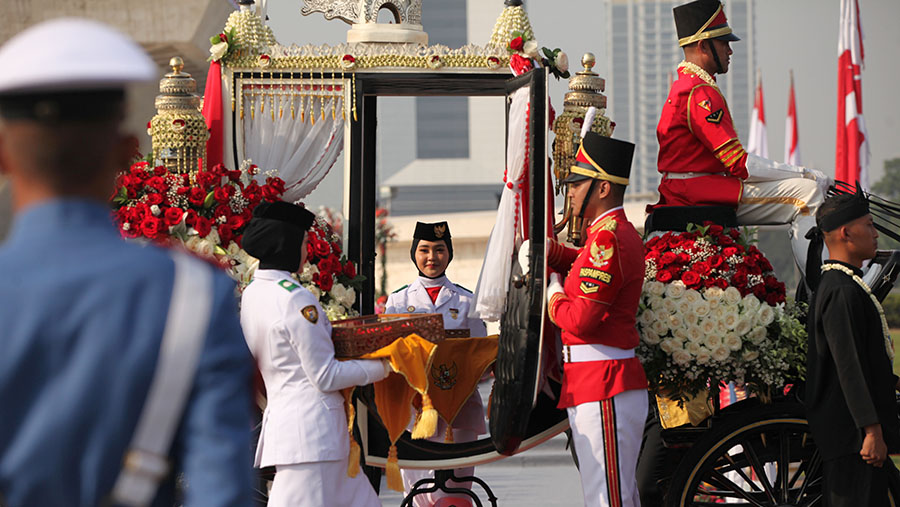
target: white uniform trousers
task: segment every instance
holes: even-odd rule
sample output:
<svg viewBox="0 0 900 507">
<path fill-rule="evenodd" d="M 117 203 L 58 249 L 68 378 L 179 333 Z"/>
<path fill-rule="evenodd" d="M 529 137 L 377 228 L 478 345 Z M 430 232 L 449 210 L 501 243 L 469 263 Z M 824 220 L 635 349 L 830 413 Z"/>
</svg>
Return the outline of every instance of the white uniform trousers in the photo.
<svg viewBox="0 0 900 507">
<path fill-rule="evenodd" d="M 776 162 L 751 155 L 748 159 L 747 168 L 750 176 L 743 182 L 742 196 L 736 211 L 738 223 L 742 225 L 775 225 L 790 224 L 790 234 L 794 258 L 802 272 L 805 272 L 809 240 L 805 239 L 805 235 L 809 229 L 816 225 L 815 214 L 819 206 L 823 203 L 830 180 L 820 173 L 816 174 L 807 169 Z"/>
<path fill-rule="evenodd" d="M 380 507 L 381 503 L 365 474 L 361 473 L 352 478 L 347 475 L 348 459 L 337 461 L 330 461 L 276 466 L 276 474 L 269 494 L 268 507 Z"/>
<path fill-rule="evenodd" d="M 635 474 L 645 421 L 648 409 L 648 392 L 642 389 L 625 391 L 607 400 L 585 403 L 567 409 L 574 444 L 578 459 L 585 507 L 641 507 Z"/>
<path fill-rule="evenodd" d="M 434 470 L 401 469 L 401 474 L 404 483 L 405 493 L 409 493 L 417 481 L 427 478 L 434 478 Z M 459 494 L 451 495 L 442 491 L 437 491 L 430 493 L 418 495 L 414 498 L 413 507 L 431 507 L 440 499 L 448 496 L 465 497 L 465 495 Z M 478 436 L 474 431 L 462 429 L 453 429 L 454 442 L 458 443 L 476 440 Z M 434 436 L 427 440 L 444 443 L 447 426 L 443 420 L 439 418 L 439 424 Z M 454 475 L 458 477 L 473 476 L 475 467 L 455 468 Z M 471 481 L 464 482 L 448 481 L 447 487 L 471 489 Z"/>
</svg>

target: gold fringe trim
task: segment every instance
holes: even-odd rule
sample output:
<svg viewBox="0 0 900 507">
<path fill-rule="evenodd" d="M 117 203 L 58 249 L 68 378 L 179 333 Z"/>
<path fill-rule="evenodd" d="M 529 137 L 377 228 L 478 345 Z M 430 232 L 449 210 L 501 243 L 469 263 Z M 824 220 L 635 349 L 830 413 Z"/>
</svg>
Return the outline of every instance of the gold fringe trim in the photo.
<svg viewBox="0 0 900 507">
<path fill-rule="evenodd" d="M 413 428 L 412 435 L 412 439 L 420 439 L 429 438 L 434 435 L 437 428 L 438 417 L 438 413 L 434 407 L 428 393 L 422 394 L 422 411 Z"/>
<path fill-rule="evenodd" d="M 386 465 L 386 477 L 387 487 L 392 490 L 400 492 L 404 491 L 403 483 L 398 462 L 397 450 L 396 445 L 390 445 L 388 459 Z"/>
</svg>

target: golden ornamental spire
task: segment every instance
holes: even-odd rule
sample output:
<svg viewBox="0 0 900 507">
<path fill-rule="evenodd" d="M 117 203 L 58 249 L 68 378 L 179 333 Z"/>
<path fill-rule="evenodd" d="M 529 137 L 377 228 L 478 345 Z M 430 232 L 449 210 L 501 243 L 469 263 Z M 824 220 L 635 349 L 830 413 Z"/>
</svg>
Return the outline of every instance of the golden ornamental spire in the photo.
<svg viewBox="0 0 900 507">
<path fill-rule="evenodd" d="M 200 111 L 201 100 L 196 94 L 197 84 L 190 74 L 183 72 L 184 63 L 182 58 L 175 56 L 169 62 L 172 69 L 160 82 L 160 93 L 154 102 L 158 113 L 150 120 L 149 133 L 152 138 L 153 159 L 159 161 L 171 171 L 182 173 L 196 171 L 205 167 L 205 150 L 209 134 L 205 120 Z"/>
</svg>

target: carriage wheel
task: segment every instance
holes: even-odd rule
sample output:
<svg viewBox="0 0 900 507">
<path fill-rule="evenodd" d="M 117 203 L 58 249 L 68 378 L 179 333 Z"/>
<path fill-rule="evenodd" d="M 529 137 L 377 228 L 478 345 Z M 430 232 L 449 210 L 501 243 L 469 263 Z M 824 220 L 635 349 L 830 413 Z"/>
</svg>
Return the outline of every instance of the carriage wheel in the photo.
<svg viewBox="0 0 900 507">
<path fill-rule="evenodd" d="M 709 434 L 702 437 L 691 447 L 672 479 L 667 497 L 667 507 L 703 506 L 724 503 L 754 507 L 783 506 L 822 506 L 822 458 L 814 442 L 801 406 L 794 404 L 777 404 L 757 408 L 752 412 L 740 412 L 714 424 Z M 892 483 L 890 493 L 890 505 L 897 505 L 898 494 L 897 485 Z"/>
</svg>

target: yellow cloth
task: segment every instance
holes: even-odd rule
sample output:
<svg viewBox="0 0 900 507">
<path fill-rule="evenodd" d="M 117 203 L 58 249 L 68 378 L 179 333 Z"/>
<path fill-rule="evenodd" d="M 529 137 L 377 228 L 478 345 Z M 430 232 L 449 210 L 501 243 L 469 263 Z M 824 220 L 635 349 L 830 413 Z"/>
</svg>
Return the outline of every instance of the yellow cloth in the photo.
<svg viewBox="0 0 900 507">
<path fill-rule="evenodd" d="M 428 393 L 435 409 L 448 424 L 452 424 L 462 407 L 475 390 L 483 374 L 496 359 L 498 346 L 498 335 L 483 338 L 467 338 L 447 339 L 437 344 L 430 370 Z"/>
<path fill-rule="evenodd" d="M 661 427 L 664 429 L 672 428 L 689 423 L 695 427 L 713 413 L 708 397 L 708 393 L 704 392 L 684 400 L 683 405 L 679 405 L 678 401 L 668 397 L 656 395 L 656 398 L 660 416 Z"/>
</svg>

